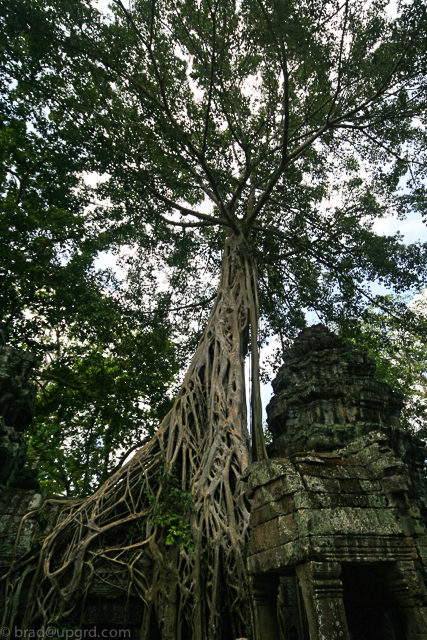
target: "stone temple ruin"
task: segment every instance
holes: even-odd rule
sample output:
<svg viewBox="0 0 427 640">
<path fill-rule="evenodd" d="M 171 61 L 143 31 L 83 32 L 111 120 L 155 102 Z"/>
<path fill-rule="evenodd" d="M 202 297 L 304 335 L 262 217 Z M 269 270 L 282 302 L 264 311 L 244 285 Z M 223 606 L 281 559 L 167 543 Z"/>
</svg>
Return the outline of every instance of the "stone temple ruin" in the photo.
<svg viewBox="0 0 427 640">
<path fill-rule="evenodd" d="M 1 347 L 0 352 L 0 493 L 2 488 L 12 483 L 19 484 L 24 482 L 22 475 L 22 469 L 25 463 L 26 455 L 26 445 L 23 434 L 30 424 L 32 419 L 36 393 L 34 385 L 29 381 L 30 372 L 35 363 L 35 358 L 33 354 L 16 350 L 10 347 Z"/>
<path fill-rule="evenodd" d="M 247 568 L 251 577 L 257 639 L 278 638 L 303 640 L 427 640 L 427 571 L 426 484 L 424 474 L 425 449 L 421 442 L 398 426 L 402 397 L 374 378 L 375 364 L 366 354 L 343 342 L 320 324 L 303 331 L 285 355 L 285 362 L 273 384 L 274 396 L 267 408 L 269 428 L 273 436 L 268 461 L 253 463 L 246 472 L 251 502 L 251 526 Z"/>
<path fill-rule="evenodd" d="M 246 470 L 247 494 L 251 504 L 250 535 L 247 551 L 247 562 L 252 598 L 256 640 L 427 640 L 427 486 L 424 474 L 425 446 L 398 425 L 402 397 L 374 378 L 375 364 L 366 354 L 339 339 L 320 324 L 303 331 L 285 355 L 285 362 L 273 384 L 274 396 L 268 407 L 268 425 L 274 439 L 269 446 L 269 460 L 254 463 Z M 22 470 L 26 447 L 21 433 L 28 426 L 35 394 L 28 378 L 32 357 L 4 347 L 0 352 L 0 578 L 6 576 L 13 556 L 25 556 L 39 536 L 46 536 L 60 517 L 62 501 L 46 499 L 31 474 Z M 122 626 L 125 614 L 132 638 L 138 636 L 142 614 L 141 602 L 127 602 L 114 586 L 93 582 L 80 625 L 96 624 L 98 629 Z M 15 604 L 18 621 L 28 589 L 23 588 L 21 602 Z M 42 522 L 37 513 L 42 503 L 46 517 Z"/>
</svg>

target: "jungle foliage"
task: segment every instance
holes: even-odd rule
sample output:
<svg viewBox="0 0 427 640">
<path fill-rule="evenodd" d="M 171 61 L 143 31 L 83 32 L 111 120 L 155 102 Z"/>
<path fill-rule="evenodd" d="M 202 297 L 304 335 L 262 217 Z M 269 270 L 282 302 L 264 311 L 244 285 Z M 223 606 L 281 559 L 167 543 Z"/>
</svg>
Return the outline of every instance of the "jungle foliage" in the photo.
<svg viewBox="0 0 427 640">
<path fill-rule="evenodd" d="M 398 318 L 377 309 L 369 309 L 367 313 L 354 324 L 341 326 L 339 332 L 341 336 L 368 351 L 368 355 L 376 361 L 376 378 L 389 384 L 394 390 L 403 393 L 404 403 L 400 420 L 401 426 L 425 440 L 427 436 L 427 373 L 426 369 L 427 341 L 424 330 L 416 332 L 408 330 L 408 326 Z M 403 296 L 392 301 L 393 306 L 399 306 L 407 313 L 412 313 L 423 322 L 427 316 L 427 306 L 425 293 L 410 300 Z"/>
<path fill-rule="evenodd" d="M 105 211 L 95 205 L 96 193 L 84 180 L 84 150 L 79 143 L 59 135 L 47 113 L 44 103 L 26 101 L 18 85 L 10 86 L 10 78 L 3 72 L 0 111 L 1 196 L 0 208 L 0 336 L 3 343 L 30 350 L 37 354 L 39 363 L 35 376 L 39 391 L 35 419 L 29 431 L 29 465 L 37 464 L 43 488 L 51 493 L 78 496 L 88 495 L 111 473 L 127 451 L 132 450 L 157 427 L 171 404 L 168 391 L 178 367 L 169 324 L 163 314 L 147 313 L 111 269 L 96 269 L 96 257 L 121 245 L 109 226 Z"/>
</svg>

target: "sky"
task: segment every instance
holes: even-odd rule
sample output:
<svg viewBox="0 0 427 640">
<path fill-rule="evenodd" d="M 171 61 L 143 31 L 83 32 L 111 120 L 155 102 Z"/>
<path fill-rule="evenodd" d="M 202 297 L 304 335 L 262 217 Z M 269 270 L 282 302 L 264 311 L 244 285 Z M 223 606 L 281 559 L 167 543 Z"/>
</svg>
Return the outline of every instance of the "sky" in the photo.
<svg viewBox="0 0 427 640">
<path fill-rule="evenodd" d="M 378 220 L 374 223 L 374 231 L 380 235 L 391 235 L 397 232 L 400 232 L 404 238 L 404 241 L 408 244 L 418 241 L 423 242 L 427 242 L 427 225 L 422 220 L 420 215 L 415 213 L 404 220 L 399 220 L 395 217 L 389 216 L 391 217 Z"/>
</svg>

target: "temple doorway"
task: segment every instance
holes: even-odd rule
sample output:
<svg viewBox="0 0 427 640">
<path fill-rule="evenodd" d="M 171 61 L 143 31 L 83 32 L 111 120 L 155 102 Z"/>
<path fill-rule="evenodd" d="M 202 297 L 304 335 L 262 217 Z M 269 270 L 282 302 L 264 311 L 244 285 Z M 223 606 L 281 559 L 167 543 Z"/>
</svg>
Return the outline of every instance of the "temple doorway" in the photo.
<svg viewBox="0 0 427 640">
<path fill-rule="evenodd" d="M 343 593 L 346 616 L 351 640 L 406 640 L 406 636 L 398 605 L 385 588 L 378 575 L 379 571 L 377 565 L 355 565 L 343 563 L 341 577 L 343 585 Z"/>
</svg>

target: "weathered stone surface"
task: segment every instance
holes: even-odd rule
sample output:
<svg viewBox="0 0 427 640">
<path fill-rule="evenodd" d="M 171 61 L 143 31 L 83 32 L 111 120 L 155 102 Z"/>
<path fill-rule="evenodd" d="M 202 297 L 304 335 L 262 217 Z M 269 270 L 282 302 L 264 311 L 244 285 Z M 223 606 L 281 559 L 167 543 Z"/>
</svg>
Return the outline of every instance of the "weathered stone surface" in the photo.
<svg viewBox="0 0 427 640">
<path fill-rule="evenodd" d="M 405 493 L 409 491 L 409 487 L 410 481 L 408 477 L 396 475 L 386 477 L 381 480 L 382 493 Z"/>
<path fill-rule="evenodd" d="M 244 475 L 248 480 L 248 485 L 250 490 L 254 490 L 259 486 L 265 485 L 275 480 L 284 476 L 298 476 L 295 470 L 288 460 L 272 460 L 270 465 L 267 467 L 261 462 L 255 462 L 246 469 Z"/>
<path fill-rule="evenodd" d="M 296 520 L 300 536 L 350 535 L 354 536 L 375 535 L 405 535 L 399 522 L 388 509 L 378 509 L 347 507 L 342 508 L 305 510 L 297 513 Z"/>
<path fill-rule="evenodd" d="M 296 522 L 297 514 L 291 514 L 284 516 L 279 516 L 273 520 L 265 521 L 261 526 L 255 527 L 251 530 L 251 536 L 248 548 L 248 554 L 254 554 L 269 549 L 283 545 L 297 538 L 299 534 L 298 527 Z"/>
<path fill-rule="evenodd" d="M 310 640 L 363 636 L 347 629 L 340 572 L 341 566 L 382 567 L 372 574 L 356 572 L 354 576 L 374 575 L 378 581 L 378 588 L 387 590 L 388 595 L 381 599 L 382 612 L 374 624 L 382 638 L 399 637 L 405 623 L 408 638 L 427 638 L 427 526 L 427 488 L 424 473 L 425 447 L 398 425 L 402 397 L 372 377 L 376 366 L 364 353 L 344 344 L 323 327 L 318 326 L 302 332 L 286 356 L 285 363 L 273 384 L 275 395 L 268 408 L 268 423 L 274 439 L 269 449 L 270 460 L 257 463 L 248 469 L 249 496 L 252 500 L 250 541 L 248 547 L 248 570 L 251 575 L 298 575 L 304 603 L 297 606 L 306 610 Z M 351 611 L 351 624 L 358 626 L 358 615 Z M 346 569 L 346 577 L 353 574 Z"/>
<path fill-rule="evenodd" d="M 343 457 L 353 456 L 371 445 L 375 443 L 383 443 L 387 445 L 390 439 L 383 433 L 379 431 L 373 430 L 366 435 L 358 437 L 344 448 L 336 452 Z"/>
<path fill-rule="evenodd" d="M 252 575 L 274 572 L 285 573 L 284 567 L 295 567 L 299 564 L 305 561 L 305 557 L 313 557 L 313 540 L 310 538 L 303 538 L 288 543 L 284 545 L 255 553 L 248 556 L 247 565 L 249 574 Z"/>
<path fill-rule="evenodd" d="M 35 363 L 35 355 L 15 349 L 3 345 L 0 349 L 0 493 L 2 488 L 15 481 L 19 481 L 19 474 L 24 465 L 26 456 L 26 446 L 23 433 L 28 427 L 32 418 L 35 400 L 35 386 L 29 378 L 31 370 Z"/>
<path fill-rule="evenodd" d="M 271 501 L 267 502 L 258 508 L 251 510 L 251 526 L 255 527 L 262 523 L 282 515 L 286 515 L 295 511 L 295 495 L 288 495 L 277 501 Z M 297 494 L 300 495 L 307 495 L 305 494 Z"/>
<path fill-rule="evenodd" d="M 392 391 L 389 386 L 374 379 L 375 364 L 364 352 L 357 350 L 349 343 L 344 343 L 321 325 L 301 331 L 294 344 L 284 355 L 285 362 L 273 384 L 275 394 L 267 409 L 269 428 L 275 438 L 281 438 L 271 446 L 271 455 L 287 456 L 298 451 L 312 451 L 333 450 L 350 442 L 360 435 L 364 435 L 375 425 L 399 426 L 399 414 L 402 404 L 402 396 Z"/>
<path fill-rule="evenodd" d="M 11 427 L 5 426 L 3 417 L 0 415 L 0 485 L 4 485 L 19 472 L 24 465 L 27 451 L 26 444 L 22 434 Z"/>
<path fill-rule="evenodd" d="M 300 490 L 304 490 L 304 485 L 300 476 L 296 475 L 294 476 L 285 476 L 270 483 L 264 486 L 259 486 L 256 491 L 253 499 L 252 508 L 255 509 L 261 506 L 267 502 L 278 500 L 284 496 L 295 493 Z"/>
<path fill-rule="evenodd" d="M 285 573 L 310 558 L 320 561 L 335 561 L 353 563 L 373 563 L 378 564 L 400 560 L 414 560 L 420 557 L 412 537 L 396 537 L 366 536 L 362 538 L 350 536 L 338 536 L 334 535 L 300 538 L 279 547 L 261 551 L 248 557 L 248 570 L 250 574 L 275 573 Z"/>
<path fill-rule="evenodd" d="M 312 493 L 299 494 L 295 495 L 294 500 L 296 509 L 315 509 L 344 507 L 348 506 L 361 507 L 367 507 L 372 506 L 368 496 L 364 495 L 359 495 L 352 493 L 327 493 L 320 492 L 316 494 Z"/>
<path fill-rule="evenodd" d="M 307 491 L 315 492 L 340 493 L 340 483 L 338 480 L 324 479 L 320 477 L 312 475 L 306 475 L 304 478 L 304 483 Z"/>
<path fill-rule="evenodd" d="M 10 566 L 13 550 L 18 532 L 23 516 L 37 507 L 32 507 L 36 502 L 41 504 L 42 500 L 42 496 L 33 490 L 29 490 L 6 488 L 0 498 L 0 574 Z M 22 556 L 30 550 L 33 536 L 36 528 L 36 522 L 32 519 L 26 519 L 21 528 L 17 546 L 15 550 L 15 557 L 18 558 Z"/>
<path fill-rule="evenodd" d="M 6 425 L 13 428 L 17 431 L 23 431 L 28 428 L 32 418 L 34 407 L 36 393 L 34 384 L 29 379 L 30 373 L 36 362 L 35 355 L 31 353 L 18 350 L 8 346 L 4 346 L 0 348 L 0 414 L 4 419 Z"/>
<path fill-rule="evenodd" d="M 362 490 L 367 493 L 377 493 L 382 490 L 381 489 L 381 485 L 379 481 L 361 480 L 359 480 Z"/>
<path fill-rule="evenodd" d="M 314 640 L 350 640 L 350 636 L 343 601 L 343 586 L 340 578 L 341 570 L 340 564 L 336 562 L 318 562 L 312 561 L 298 566 L 296 570 L 306 607 L 310 638 Z"/>
</svg>

